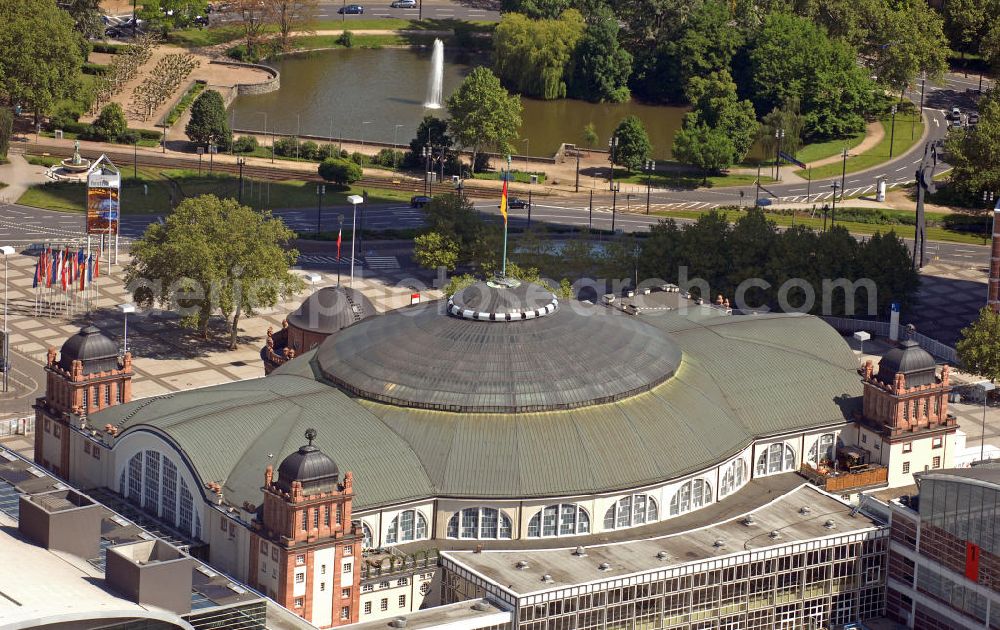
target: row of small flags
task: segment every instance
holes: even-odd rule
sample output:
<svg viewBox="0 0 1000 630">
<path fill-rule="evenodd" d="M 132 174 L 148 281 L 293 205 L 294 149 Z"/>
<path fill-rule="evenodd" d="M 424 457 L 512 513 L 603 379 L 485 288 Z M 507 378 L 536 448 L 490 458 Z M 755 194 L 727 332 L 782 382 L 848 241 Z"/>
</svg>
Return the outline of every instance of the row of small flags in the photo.
<svg viewBox="0 0 1000 630">
<path fill-rule="evenodd" d="M 71 251 L 69 247 L 62 250 L 46 247 L 41 253 L 37 262 L 33 282 L 33 288 L 50 288 L 54 286 L 64 291 L 75 289 L 82 291 L 86 289 L 100 273 L 100 252 L 87 254 L 82 247 L 76 252 Z"/>
</svg>

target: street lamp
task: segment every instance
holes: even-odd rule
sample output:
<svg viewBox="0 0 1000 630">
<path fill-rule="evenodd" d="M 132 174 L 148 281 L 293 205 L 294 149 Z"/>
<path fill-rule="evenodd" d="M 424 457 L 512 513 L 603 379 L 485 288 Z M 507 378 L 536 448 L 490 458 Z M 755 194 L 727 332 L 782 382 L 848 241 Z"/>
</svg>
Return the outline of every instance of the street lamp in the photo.
<svg viewBox="0 0 1000 630">
<path fill-rule="evenodd" d="M 242 204 L 243 186 L 243 168 L 245 164 L 245 160 L 242 156 L 237 159 L 237 164 L 239 168 L 239 185 L 238 200 L 240 204 Z"/>
<path fill-rule="evenodd" d="M 119 310 L 123 313 L 124 317 L 123 344 L 123 355 L 128 354 L 127 328 L 128 314 L 135 312 L 136 308 L 134 304 L 130 303 L 126 303 L 118 305 Z"/>
<path fill-rule="evenodd" d="M 893 105 L 891 108 L 892 119 L 891 128 L 890 144 L 889 155 L 890 160 L 893 155 L 894 133 L 895 122 L 895 118 L 897 111 L 897 106 Z"/>
<path fill-rule="evenodd" d="M 614 191 L 614 175 L 615 153 L 618 146 L 618 136 L 612 136 L 609 140 L 608 144 L 609 146 L 609 158 L 611 166 L 609 176 L 609 190 Z"/>
<path fill-rule="evenodd" d="M 655 171 L 656 163 L 652 160 L 646 160 L 644 163 L 644 169 L 647 174 L 647 187 L 646 210 L 646 214 L 649 215 L 650 211 L 650 200 L 651 178 L 652 173 Z"/>
<path fill-rule="evenodd" d="M 15 249 L 11 246 L 0 246 L 0 252 L 3 256 L 4 264 L 4 298 L 3 331 L 2 360 L 0 367 L 3 371 L 3 391 L 7 393 L 9 386 L 8 381 L 8 377 L 10 369 L 9 356 L 8 310 L 8 276 L 7 257 L 15 253 Z"/>
<path fill-rule="evenodd" d="M 357 209 L 358 205 L 364 202 L 364 198 L 359 195 L 351 195 L 347 197 L 347 201 L 352 204 L 353 209 L 352 230 L 351 256 L 350 271 L 350 285 L 353 289 L 353 284 L 355 260 L 355 246 L 357 231 Z"/>
<path fill-rule="evenodd" d="M 776 146 L 775 169 L 775 180 L 780 182 L 780 160 L 781 142 L 785 135 L 785 131 L 782 129 L 775 129 Z"/>
<path fill-rule="evenodd" d="M 267 129 L 267 112 L 261 111 L 256 113 L 264 116 L 264 127 L 263 131 L 265 140 L 266 143 Z M 274 141 L 272 135 L 271 152 L 271 163 L 275 162 L 274 161 Z"/>
<path fill-rule="evenodd" d="M 986 421 L 987 410 L 988 392 L 995 390 L 996 388 L 995 384 L 990 381 L 986 380 L 973 384 L 982 389 L 984 398 L 983 417 L 981 441 L 981 449 L 980 460 L 984 460 Z"/>
<path fill-rule="evenodd" d="M 318 237 L 321 232 L 321 218 L 322 198 L 325 194 L 325 184 L 318 184 L 317 187 L 317 230 L 316 230 Z"/>
<path fill-rule="evenodd" d="M 426 196 L 430 196 L 430 158 L 432 154 L 432 150 L 430 146 L 425 144 L 422 150 L 422 155 L 425 160 L 424 185 L 424 192 Z"/>
<path fill-rule="evenodd" d="M 832 230 L 835 223 L 835 214 L 837 198 L 837 191 L 840 186 L 837 182 L 833 182 L 831 186 L 833 190 L 831 221 L 830 224 Z M 844 193 L 841 189 L 841 195 Z"/>
</svg>

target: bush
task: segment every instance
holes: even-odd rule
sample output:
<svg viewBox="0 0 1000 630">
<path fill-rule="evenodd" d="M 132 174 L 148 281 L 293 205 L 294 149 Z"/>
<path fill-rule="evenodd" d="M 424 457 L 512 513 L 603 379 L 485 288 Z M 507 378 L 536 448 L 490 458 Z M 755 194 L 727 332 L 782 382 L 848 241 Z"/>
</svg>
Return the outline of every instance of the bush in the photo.
<svg viewBox="0 0 1000 630">
<path fill-rule="evenodd" d="M 351 48 L 353 45 L 353 35 L 351 31 L 345 30 L 335 41 L 335 43 L 342 46 L 346 48 Z"/>
<path fill-rule="evenodd" d="M 333 157 L 338 157 L 339 153 L 336 146 L 332 144 L 324 144 L 319 146 L 316 152 L 316 159 L 320 161 Z"/>
<path fill-rule="evenodd" d="M 403 162 L 404 156 L 402 151 L 400 151 L 388 148 L 385 148 L 380 150 L 378 154 L 372 159 L 372 163 L 391 168 Z"/>
<path fill-rule="evenodd" d="M 350 153 L 345 149 L 341 149 L 339 154 L 341 159 L 346 159 L 350 157 Z"/>
<path fill-rule="evenodd" d="M 111 141 L 116 139 L 123 135 L 127 130 L 127 124 L 123 110 L 120 104 L 112 102 L 103 107 L 99 115 L 93 124 L 93 134 L 98 138 L 104 141 Z"/>
<path fill-rule="evenodd" d="M 488 171 L 489 165 L 489 156 L 484 153 L 477 153 L 474 166 L 474 172 L 484 172 Z"/>
<path fill-rule="evenodd" d="M 126 46 L 125 45 L 99 42 L 92 43 L 93 52 L 112 54 L 120 54 Z"/>
<path fill-rule="evenodd" d="M 274 142 L 274 151 L 275 155 L 287 157 L 295 157 L 299 144 L 297 140 L 290 138 L 282 138 Z"/>
<path fill-rule="evenodd" d="M 350 161 L 354 163 L 359 165 L 363 165 L 370 160 L 362 153 L 358 152 L 354 152 L 350 154 Z"/>
<path fill-rule="evenodd" d="M 117 142 L 124 144 L 137 144 L 140 139 L 140 135 L 136 131 L 132 130 L 128 130 L 117 138 Z"/>
<path fill-rule="evenodd" d="M 70 127 L 76 124 L 82 112 L 77 110 L 77 108 L 69 104 L 63 104 L 52 113 L 49 118 L 48 130 L 62 129 L 65 131 L 72 131 Z"/>
<path fill-rule="evenodd" d="M 340 159 L 328 158 L 321 163 L 318 168 L 318 173 L 324 180 L 333 182 L 342 186 L 348 185 L 361 179 L 362 175 L 362 170 L 360 166 L 351 162 Z"/>
<path fill-rule="evenodd" d="M 319 147 L 317 143 L 313 141 L 305 141 L 300 144 L 299 151 L 299 157 L 309 160 L 317 159 L 318 151 Z"/>
<path fill-rule="evenodd" d="M 138 129 L 140 130 L 128 130 L 131 132 L 137 132 L 140 138 L 146 140 L 151 140 L 160 141 L 162 133 L 154 130 Z"/>
<path fill-rule="evenodd" d="M 252 136 L 241 136 L 234 141 L 233 146 L 233 151 L 237 153 L 252 153 L 257 149 L 259 145 L 256 137 Z"/>
<path fill-rule="evenodd" d="M 82 72 L 86 74 L 98 76 L 106 74 L 109 70 L 108 66 L 104 65 L 87 62 L 85 62 L 82 67 Z"/>
</svg>

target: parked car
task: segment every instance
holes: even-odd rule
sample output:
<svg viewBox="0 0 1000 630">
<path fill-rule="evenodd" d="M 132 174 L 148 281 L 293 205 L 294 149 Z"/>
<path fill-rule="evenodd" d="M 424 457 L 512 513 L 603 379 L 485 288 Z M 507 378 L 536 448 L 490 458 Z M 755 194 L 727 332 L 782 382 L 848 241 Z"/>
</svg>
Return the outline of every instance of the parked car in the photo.
<svg viewBox="0 0 1000 630">
<path fill-rule="evenodd" d="M 390 6 L 393 8 L 416 8 L 417 4 L 416 0 L 393 0 Z"/>
<path fill-rule="evenodd" d="M 115 26 L 105 28 L 105 36 L 109 38 L 121 38 L 124 34 L 119 27 Z"/>
<path fill-rule="evenodd" d="M 354 4 L 343 6 L 338 10 L 338 14 L 364 14 L 364 9 L 362 5 Z"/>
<path fill-rule="evenodd" d="M 972 126 L 979 124 L 979 113 L 969 113 L 967 119 L 967 125 Z"/>
<path fill-rule="evenodd" d="M 410 202 L 410 206 L 413 208 L 421 208 L 425 206 L 431 202 L 431 198 L 427 196 L 422 195 L 412 196 Z"/>
<path fill-rule="evenodd" d="M 956 121 L 959 121 L 961 118 L 961 111 L 959 107 L 953 107 L 951 111 L 951 118 Z"/>
</svg>

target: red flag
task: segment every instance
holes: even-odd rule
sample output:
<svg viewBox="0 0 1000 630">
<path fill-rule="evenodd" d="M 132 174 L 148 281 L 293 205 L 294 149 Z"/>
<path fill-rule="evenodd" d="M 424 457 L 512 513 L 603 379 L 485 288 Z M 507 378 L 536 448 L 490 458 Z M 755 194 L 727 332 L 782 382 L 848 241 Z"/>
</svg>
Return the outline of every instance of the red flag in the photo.
<svg viewBox="0 0 1000 630">
<path fill-rule="evenodd" d="M 337 257 L 339 261 L 339 259 L 341 255 L 342 235 L 342 228 L 338 231 L 337 244 Z"/>
<path fill-rule="evenodd" d="M 100 263 L 101 251 L 99 248 L 96 253 L 94 265 L 94 272 L 93 277 L 97 279 L 100 275 Z"/>
<path fill-rule="evenodd" d="M 973 543 L 966 541 L 966 552 L 965 575 L 967 579 L 975 582 L 979 581 L 980 547 Z"/>
</svg>

